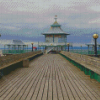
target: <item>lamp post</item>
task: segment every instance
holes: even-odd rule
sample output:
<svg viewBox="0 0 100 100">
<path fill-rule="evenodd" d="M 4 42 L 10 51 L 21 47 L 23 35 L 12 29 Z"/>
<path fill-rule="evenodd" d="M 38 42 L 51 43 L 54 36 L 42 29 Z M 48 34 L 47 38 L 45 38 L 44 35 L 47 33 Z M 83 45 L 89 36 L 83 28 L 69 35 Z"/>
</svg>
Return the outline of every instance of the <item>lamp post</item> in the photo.
<svg viewBox="0 0 100 100">
<path fill-rule="evenodd" d="M 38 51 L 39 49 L 39 39 L 38 40 Z M 38 33 L 38 38 L 39 38 L 39 34 Z"/>
<path fill-rule="evenodd" d="M 89 44 L 88 46 L 88 55 L 89 53 Z"/>
<path fill-rule="evenodd" d="M 81 55 L 82 53 L 82 44 L 81 46 Z"/>
<path fill-rule="evenodd" d="M 27 46 L 27 53 L 28 51 L 28 44 Z"/>
<path fill-rule="evenodd" d="M 40 51 L 41 49 L 41 44 L 40 46 Z"/>
<path fill-rule="evenodd" d="M 69 51 L 69 43 L 67 43 L 68 49 L 68 53 Z"/>
<path fill-rule="evenodd" d="M 33 51 L 33 44 L 35 43 L 31 43 L 32 45 L 32 53 Z"/>
<path fill-rule="evenodd" d="M 95 50 L 94 48 L 95 52 L 95 57 L 97 57 L 97 42 L 98 34 L 93 34 L 93 37 L 95 41 Z"/>
<path fill-rule="evenodd" d="M 1 38 L 1 33 L 0 36 Z"/>
</svg>

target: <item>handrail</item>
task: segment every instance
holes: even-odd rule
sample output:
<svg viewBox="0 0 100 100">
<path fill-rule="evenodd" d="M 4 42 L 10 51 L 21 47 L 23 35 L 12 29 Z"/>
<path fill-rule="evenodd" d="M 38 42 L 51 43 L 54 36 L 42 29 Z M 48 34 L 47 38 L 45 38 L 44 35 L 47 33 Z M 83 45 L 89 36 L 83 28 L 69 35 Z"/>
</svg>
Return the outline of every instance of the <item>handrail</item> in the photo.
<svg viewBox="0 0 100 100">
<path fill-rule="evenodd" d="M 24 59 L 27 59 L 32 57 L 38 54 L 41 54 L 43 52 L 39 51 L 35 51 L 37 52 L 32 52 L 20 54 L 16 54 L 7 56 L 0 57 L 0 69 L 5 68 L 11 65 L 21 61 Z"/>
</svg>

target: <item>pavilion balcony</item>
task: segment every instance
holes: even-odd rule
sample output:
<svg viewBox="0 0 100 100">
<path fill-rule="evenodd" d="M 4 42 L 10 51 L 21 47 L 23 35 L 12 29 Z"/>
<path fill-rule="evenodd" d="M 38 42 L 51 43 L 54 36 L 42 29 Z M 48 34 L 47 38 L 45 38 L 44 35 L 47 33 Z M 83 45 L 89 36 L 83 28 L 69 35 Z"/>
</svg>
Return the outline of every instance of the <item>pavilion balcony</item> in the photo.
<svg viewBox="0 0 100 100">
<path fill-rule="evenodd" d="M 44 43 L 39 43 L 39 46 L 64 46 L 68 44 L 66 43 L 50 43 L 42 42 Z"/>
</svg>

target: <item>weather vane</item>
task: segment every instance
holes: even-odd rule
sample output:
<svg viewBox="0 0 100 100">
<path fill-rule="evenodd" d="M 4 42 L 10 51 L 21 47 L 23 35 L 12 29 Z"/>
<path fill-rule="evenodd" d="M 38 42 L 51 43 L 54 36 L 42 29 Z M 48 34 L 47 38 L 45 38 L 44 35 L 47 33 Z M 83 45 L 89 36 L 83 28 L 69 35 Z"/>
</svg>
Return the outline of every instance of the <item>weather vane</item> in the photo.
<svg viewBox="0 0 100 100">
<path fill-rule="evenodd" d="M 56 22 L 57 20 L 57 16 L 56 14 L 54 19 L 55 19 Z"/>
</svg>

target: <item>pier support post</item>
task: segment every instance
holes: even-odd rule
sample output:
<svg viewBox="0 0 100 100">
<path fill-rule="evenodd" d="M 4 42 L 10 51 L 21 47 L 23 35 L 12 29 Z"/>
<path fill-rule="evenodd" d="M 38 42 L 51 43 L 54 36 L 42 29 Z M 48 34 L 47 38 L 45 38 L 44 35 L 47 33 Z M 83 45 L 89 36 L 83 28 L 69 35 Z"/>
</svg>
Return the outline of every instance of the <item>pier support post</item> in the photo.
<svg viewBox="0 0 100 100">
<path fill-rule="evenodd" d="M 23 67 L 27 67 L 28 69 L 29 65 L 29 60 L 28 59 L 24 59 L 23 62 Z"/>
</svg>

